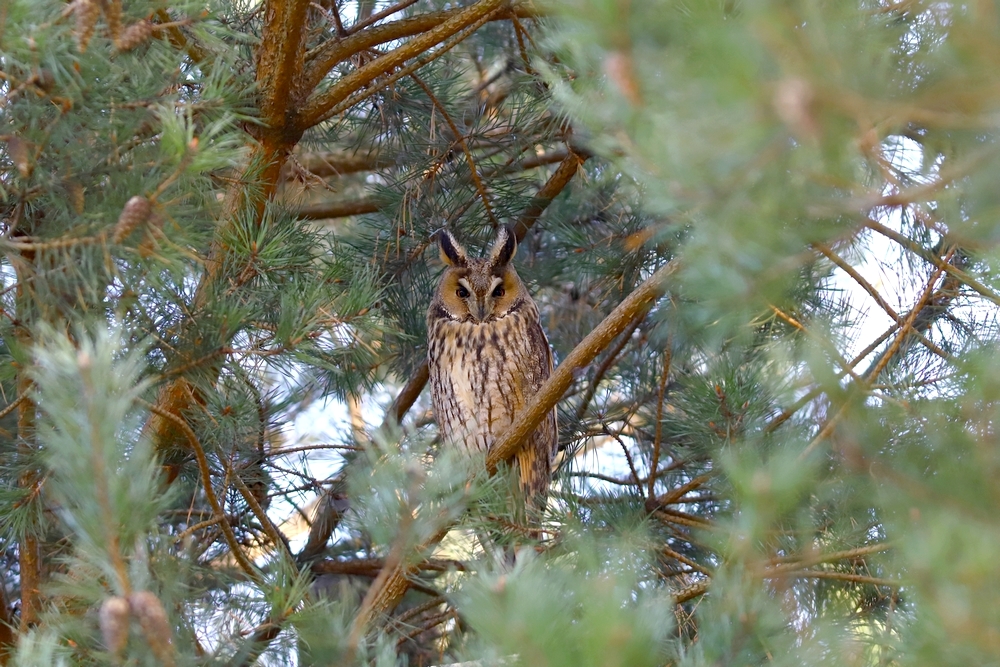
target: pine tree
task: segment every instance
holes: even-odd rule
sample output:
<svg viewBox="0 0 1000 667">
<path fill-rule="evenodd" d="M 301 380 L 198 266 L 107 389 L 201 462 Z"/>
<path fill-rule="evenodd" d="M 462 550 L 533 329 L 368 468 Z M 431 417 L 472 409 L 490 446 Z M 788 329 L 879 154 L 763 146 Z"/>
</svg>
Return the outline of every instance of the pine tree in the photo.
<svg viewBox="0 0 1000 667">
<path fill-rule="evenodd" d="M 725 2 L 560 0 L 548 8 L 502 0 L 467 2 L 93 0 L 0 2 L 0 246 L 3 256 L 0 534 L 5 545 L 0 605 L 0 651 L 10 664 L 525 664 L 529 665 L 994 664 L 999 653 L 995 413 L 996 405 L 995 149 L 997 14 L 991 2 Z M 518 269 L 536 300 L 557 360 L 556 373 L 483 462 L 441 448 L 426 392 L 425 312 L 439 268 L 431 236 L 442 226 L 481 249 L 503 223 L 519 238 Z M 541 534 L 509 511 L 506 460 L 551 407 L 559 409 L 561 451 Z M 351 426 L 319 443 L 295 438 L 293 428 L 323 407 L 346 406 Z M 485 532 L 519 544 L 514 567 L 493 560 L 475 536 Z"/>
</svg>

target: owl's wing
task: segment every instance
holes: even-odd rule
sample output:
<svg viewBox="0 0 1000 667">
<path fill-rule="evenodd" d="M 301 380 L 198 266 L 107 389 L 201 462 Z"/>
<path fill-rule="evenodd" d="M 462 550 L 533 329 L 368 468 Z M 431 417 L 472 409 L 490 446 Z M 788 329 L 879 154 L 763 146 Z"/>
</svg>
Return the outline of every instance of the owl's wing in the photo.
<svg viewBox="0 0 1000 667">
<path fill-rule="evenodd" d="M 551 480 L 552 464 L 558 445 L 556 418 L 556 412 L 554 408 L 546 416 L 516 455 L 521 488 L 532 505 L 537 509 L 544 508 L 547 490 Z M 553 365 L 551 351 L 544 333 L 537 319 L 527 323 L 527 341 L 526 368 L 522 369 L 522 393 L 526 400 L 535 395 L 544 382 L 551 374 Z"/>
<path fill-rule="evenodd" d="M 549 377 L 553 369 L 553 361 L 551 349 L 540 324 L 537 320 L 528 324 L 528 333 L 529 359 L 536 360 L 532 368 L 525 372 L 526 387 L 525 396 L 533 396 Z M 555 457 L 558 445 L 558 433 L 556 419 L 556 410 L 553 408 L 530 437 L 528 446 L 537 452 L 546 454 L 549 462 Z"/>
</svg>

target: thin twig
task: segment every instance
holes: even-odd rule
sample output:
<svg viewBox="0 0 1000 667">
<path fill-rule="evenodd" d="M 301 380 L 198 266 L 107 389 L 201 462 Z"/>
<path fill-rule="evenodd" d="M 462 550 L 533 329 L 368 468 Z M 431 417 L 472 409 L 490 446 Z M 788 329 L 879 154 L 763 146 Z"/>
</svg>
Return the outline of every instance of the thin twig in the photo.
<svg viewBox="0 0 1000 667">
<path fill-rule="evenodd" d="M 188 536 L 193 534 L 199 530 L 215 525 L 220 522 L 220 517 L 214 516 L 211 518 L 192 525 L 183 531 L 177 534 L 174 541 L 180 542 Z"/>
<path fill-rule="evenodd" d="M 883 587 L 899 588 L 904 584 L 899 581 L 856 574 L 825 571 L 783 571 L 766 575 L 765 578 L 825 579 L 837 580 Z"/>
<path fill-rule="evenodd" d="M 15 398 L 13 402 L 9 404 L 2 410 L 0 410 L 0 419 L 5 417 L 18 407 L 21 403 L 23 401 L 28 397 L 28 393 L 22 393 Z"/>
<path fill-rule="evenodd" d="M 425 612 L 447 602 L 447 598 L 443 596 L 436 596 L 427 601 L 408 610 L 393 619 L 396 624 L 403 624 Z"/>
<path fill-rule="evenodd" d="M 555 171 L 533 198 L 513 228 L 515 236 L 519 243 L 541 215 L 548 207 L 556 196 L 560 194 L 574 177 L 582 163 L 587 159 L 588 155 L 570 146 L 568 155 L 560 164 Z"/>
<path fill-rule="evenodd" d="M 470 170 L 470 176 L 477 192 L 483 204 L 486 213 L 495 229 L 500 229 L 500 223 L 495 216 L 493 210 L 479 174 L 477 165 L 472 155 L 465 137 L 447 111 L 430 88 L 415 74 L 409 75 L 424 92 L 442 115 L 449 126 L 456 140 L 462 148 Z"/>
<path fill-rule="evenodd" d="M 603 428 L 604 434 L 614 439 L 620 445 L 632 476 L 633 482 L 640 494 L 642 493 L 642 485 L 631 454 L 628 447 L 623 441 L 618 433 L 613 433 L 604 423 Z M 627 420 L 624 422 L 627 424 Z"/>
<path fill-rule="evenodd" d="M 863 288 L 894 321 L 901 324 L 902 320 L 881 295 L 857 270 L 836 253 L 822 244 L 814 243 L 813 245 L 823 254 L 843 270 Z M 946 360 L 950 359 L 949 355 L 924 336 L 922 332 L 914 330 L 914 333 L 925 346 L 933 353 Z"/>
<path fill-rule="evenodd" d="M 659 547 L 660 551 L 669 557 L 679 561 L 706 575 L 711 576 L 711 571 L 694 561 L 665 545 Z"/>
<path fill-rule="evenodd" d="M 218 520 L 223 533 L 233 555 L 237 562 L 251 580 L 257 583 L 261 582 L 260 574 L 248 559 L 240 548 L 232 529 L 212 486 L 211 474 L 206 455 L 199 440 L 194 432 L 185 420 L 142 399 L 137 399 L 156 415 L 175 424 L 185 435 L 195 454 L 201 474 L 206 496 Z"/>
<path fill-rule="evenodd" d="M 700 475 L 655 499 L 656 508 L 660 509 L 667 505 L 674 503 L 688 492 L 700 487 L 712 479 L 710 475 Z"/>
<path fill-rule="evenodd" d="M 867 389 L 872 384 L 899 349 L 903 340 L 912 329 L 912 325 L 921 309 L 926 305 L 934 291 L 934 287 L 938 279 L 944 271 L 944 266 L 949 266 L 946 261 L 943 266 L 939 266 L 932 275 L 915 307 L 911 311 L 897 333 L 891 345 L 881 357 L 866 378 L 861 381 Z M 823 441 L 831 435 L 837 423 L 846 414 L 850 402 L 845 402 L 833 417 L 829 419 L 822 429 L 815 437 L 803 450 L 799 456 L 800 461 L 806 457 Z"/>
<path fill-rule="evenodd" d="M 664 352 L 664 367 L 662 371 L 658 390 L 654 446 L 649 469 L 654 470 L 658 469 L 662 438 L 662 421 L 665 392 L 668 378 L 670 371 L 672 354 L 670 340 Z M 647 493 L 647 499 L 655 498 L 655 485 L 656 479 L 654 475 L 650 475 Z"/>
<path fill-rule="evenodd" d="M 864 226 L 896 242 L 928 262 L 955 278 L 995 304 L 1000 306 L 1000 295 L 973 278 L 964 271 L 943 260 L 932 252 L 909 239 L 903 235 L 871 219 L 864 220 Z"/>
<path fill-rule="evenodd" d="M 839 351 L 829 340 L 824 337 L 814 333 L 807 327 L 796 319 L 779 308 L 775 304 L 770 304 L 771 310 L 781 319 L 814 340 L 831 354 L 840 366 L 843 373 L 849 374 L 856 381 L 862 380 L 854 371 L 852 367 L 847 360 L 843 358 Z"/>
<path fill-rule="evenodd" d="M 346 31 L 345 35 L 350 35 L 391 15 L 399 12 L 416 3 L 419 0 L 401 0 L 401 1 L 384 9 L 353 25 Z"/>
<path fill-rule="evenodd" d="M 693 527 L 705 529 L 713 527 L 712 521 L 690 514 L 662 507 L 653 511 L 651 515 L 665 522 L 689 527 Z"/>
<path fill-rule="evenodd" d="M 447 609 L 424 621 L 423 624 L 415 628 L 410 632 L 402 635 L 396 642 L 396 646 L 399 647 L 407 641 L 413 641 L 422 634 L 445 622 L 456 617 L 456 613 L 454 609 Z"/>
<path fill-rule="evenodd" d="M 852 549 L 824 554 L 802 556 L 782 557 L 771 559 L 772 571 L 783 568 L 792 569 L 801 569 L 818 564 L 847 559 L 854 559 L 862 556 L 889 551 L 893 546 L 885 541 Z"/>
<path fill-rule="evenodd" d="M 268 536 L 275 546 L 281 545 L 290 563 L 295 561 L 287 538 L 278 529 L 270 519 L 246 484 L 238 474 L 234 472 L 230 477 L 236 484 L 238 489 Z"/>
<path fill-rule="evenodd" d="M 609 369 L 617 360 L 620 354 L 630 340 L 635 331 L 646 317 L 644 313 L 643 317 L 637 318 L 633 323 L 620 337 L 616 345 L 610 350 L 596 370 L 593 378 L 589 384 L 577 408 L 576 415 L 577 419 L 582 419 L 600 384 Z"/>
</svg>

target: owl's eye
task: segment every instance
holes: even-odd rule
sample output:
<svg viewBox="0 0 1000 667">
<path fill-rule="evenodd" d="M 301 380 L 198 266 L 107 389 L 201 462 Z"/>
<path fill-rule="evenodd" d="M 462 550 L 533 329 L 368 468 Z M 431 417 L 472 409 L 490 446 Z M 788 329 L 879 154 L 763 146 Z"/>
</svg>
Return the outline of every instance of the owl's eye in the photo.
<svg viewBox="0 0 1000 667">
<path fill-rule="evenodd" d="M 505 290 L 503 286 L 499 285 L 493 290 L 492 295 L 495 298 L 500 298 L 504 296 Z"/>
<path fill-rule="evenodd" d="M 463 286 L 459 286 L 456 291 L 456 295 L 460 298 L 464 299 L 469 297 L 470 295 L 469 291 Z"/>
</svg>

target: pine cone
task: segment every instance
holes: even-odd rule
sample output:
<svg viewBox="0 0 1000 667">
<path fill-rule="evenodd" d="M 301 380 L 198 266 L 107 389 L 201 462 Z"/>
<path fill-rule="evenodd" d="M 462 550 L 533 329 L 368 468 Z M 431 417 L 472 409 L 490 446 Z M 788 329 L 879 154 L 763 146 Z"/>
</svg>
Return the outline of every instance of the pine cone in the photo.
<svg viewBox="0 0 1000 667">
<path fill-rule="evenodd" d="M 122 11 L 121 0 L 108 0 L 102 3 L 104 7 L 105 18 L 113 43 L 117 45 L 121 34 L 121 29 Z"/>
<path fill-rule="evenodd" d="M 26 179 L 30 176 L 32 171 L 31 156 L 31 147 L 27 141 L 15 135 L 7 138 L 7 152 L 13 162 L 17 168 L 21 178 Z"/>
<path fill-rule="evenodd" d="M 77 215 L 81 215 L 84 211 L 85 207 L 85 193 L 84 188 L 79 182 L 73 181 L 68 181 L 65 187 L 73 210 Z"/>
<path fill-rule="evenodd" d="M 129 606 L 132 612 L 138 619 L 146 639 L 157 658 L 165 664 L 170 665 L 174 663 L 171 647 L 171 637 L 172 633 L 170 623 L 162 603 L 156 595 L 148 591 L 139 591 L 129 595 Z"/>
<path fill-rule="evenodd" d="M 123 650 L 127 642 L 129 629 L 129 604 L 123 597 L 114 596 L 106 599 L 101 606 L 99 613 L 99 625 L 105 645 L 112 653 L 117 654 Z"/>
<path fill-rule="evenodd" d="M 112 242 L 116 244 L 121 243 L 135 228 L 144 223 L 150 217 L 151 211 L 151 204 L 148 199 L 143 196 L 134 196 L 128 200 L 123 208 L 112 234 Z"/>
<path fill-rule="evenodd" d="M 135 48 L 146 41 L 152 33 L 153 27 L 149 21 L 145 20 L 141 20 L 132 24 L 126 28 L 117 45 L 117 49 L 122 52 L 128 51 Z"/>
<path fill-rule="evenodd" d="M 75 12 L 75 23 L 74 36 L 78 50 L 82 53 L 84 53 L 94 32 L 95 26 L 100 13 L 100 8 L 96 0 L 76 0 Z"/>
</svg>

